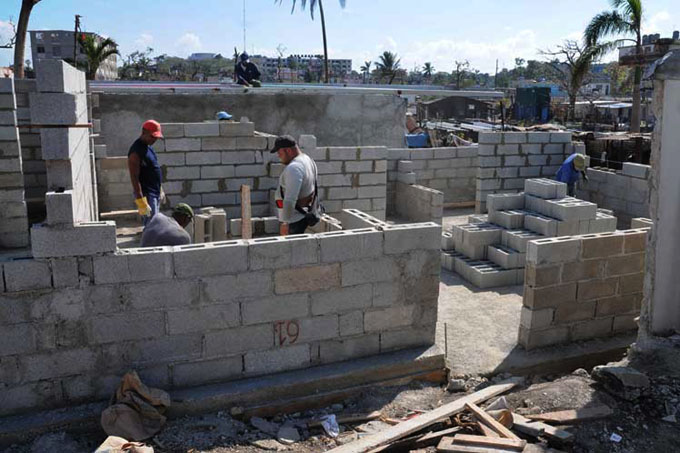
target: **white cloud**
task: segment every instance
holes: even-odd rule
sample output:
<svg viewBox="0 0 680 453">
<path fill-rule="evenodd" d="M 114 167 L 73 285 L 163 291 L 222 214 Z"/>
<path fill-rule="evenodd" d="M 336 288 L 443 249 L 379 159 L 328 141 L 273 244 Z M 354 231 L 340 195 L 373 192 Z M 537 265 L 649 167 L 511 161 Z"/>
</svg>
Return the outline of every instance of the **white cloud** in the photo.
<svg viewBox="0 0 680 453">
<path fill-rule="evenodd" d="M 8 21 L 4 21 L 0 20 L 0 46 L 8 43 L 14 35 L 14 30 L 12 26 Z"/>
<path fill-rule="evenodd" d="M 671 26 L 669 23 L 672 18 L 671 14 L 666 10 L 655 13 L 644 22 L 642 27 L 644 34 L 657 33 L 661 34 L 663 38 L 671 34 L 672 30 L 670 30 Z"/>
<path fill-rule="evenodd" d="M 179 53 L 187 55 L 193 52 L 197 52 L 202 50 L 202 45 L 200 39 L 197 35 L 193 33 L 187 32 L 178 39 L 175 44 Z"/>
<path fill-rule="evenodd" d="M 153 43 L 154 39 L 152 35 L 147 33 L 143 33 L 135 40 L 135 44 L 141 48 L 145 48 L 150 47 Z"/>
</svg>

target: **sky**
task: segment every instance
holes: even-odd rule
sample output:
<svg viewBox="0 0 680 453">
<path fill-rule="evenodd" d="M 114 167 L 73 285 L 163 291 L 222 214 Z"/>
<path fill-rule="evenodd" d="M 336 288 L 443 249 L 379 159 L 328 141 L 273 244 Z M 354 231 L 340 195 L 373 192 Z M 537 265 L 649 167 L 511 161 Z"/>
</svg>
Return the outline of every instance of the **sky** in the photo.
<svg viewBox="0 0 680 453">
<path fill-rule="evenodd" d="M 343 10 L 337 0 L 324 0 L 330 58 L 352 58 L 355 71 L 366 61 L 375 61 L 384 50 L 396 52 L 403 68 L 410 70 L 431 61 L 436 71 L 452 71 L 455 61 L 468 60 L 473 68 L 493 74 L 497 59 L 500 68 L 514 68 L 515 58 L 542 59 L 538 50 L 553 48 L 565 39 L 580 39 L 587 23 L 595 14 L 611 8 L 607 0 L 521 0 L 514 2 L 491 0 L 458 1 L 452 0 L 348 0 Z M 136 1 L 126 0 L 43 0 L 33 8 L 28 30 L 73 29 L 75 13 L 82 16 L 83 29 L 113 38 L 118 44 L 122 56 L 149 47 L 154 49 L 153 55 L 165 54 L 184 57 L 194 52 L 210 52 L 231 55 L 235 46 L 243 50 L 243 0 L 193 0 Z M 284 0 L 282 5 L 275 4 L 274 0 L 245 0 L 246 49 L 249 53 L 277 56 L 277 48 L 283 48 L 285 54 L 323 54 L 321 25 L 318 15 L 312 20 L 308 10 L 301 11 L 299 0 L 297 10 L 291 15 L 292 0 Z M 644 33 L 659 33 L 666 38 L 680 28 L 680 11 L 676 6 L 678 0 L 644 0 L 645 14 Z M 21 0 L 0 0 L 0 41 L 6 40 L 10 30 L 7 21 L 18 19 Z M 12 50 L 0 49 L 0 67 L 12 64 Z M 27 44 L 26 56 L 30 59 L 30 48 Z"/>
</svg>

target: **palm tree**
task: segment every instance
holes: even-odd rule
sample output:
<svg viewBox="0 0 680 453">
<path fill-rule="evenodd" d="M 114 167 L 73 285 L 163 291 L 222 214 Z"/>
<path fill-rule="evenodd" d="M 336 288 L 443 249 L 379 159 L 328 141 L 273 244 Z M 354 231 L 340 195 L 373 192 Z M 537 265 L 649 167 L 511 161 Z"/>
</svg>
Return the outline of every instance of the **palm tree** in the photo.
<svg viewBox="0 0 680 453">
<path fill-rule="evenodd" d="M 328 59 L 327 40 L 325 18 L 322 0 L 309 0 L 311 17 L 314 21 L 314 13 L 318 4 L 321 18 L 323 39 L 324 51 L 324 61 L 325 83 L 329 83 L 329 68 Z M 304 10 L 306 6 L 307 0 L 300 0 L 302 9 Z M 339 0 L 340 6 L 345 9 L 346 0 Z M 293 4 L 291 14 L 294 12 L 297 0 L 293 0 Z M 275 0 L 275 3 L 282 4 L 283 0 Z"/>
<path fill-rule="evenodd" d="M 22 0 L 19 18 L 17 26 L 14 55 L 14 77 L 18 79 L 24 78 L 24 62 L 26 35 L 30 15 L 33 8 L 40 0 Z"/>
<path fill-rule="evenodd" d="M 640 86 L 642 74 L 642 41 L 641 26 L 643 18 L 642 0 L 609 0 L 614 10 L 599 13 L 591 20 L 584 33 L 585 44 L 590 47 L 598 44 L 600 40 L 610 36 L 634 36 L 634 39 L 628 38 L 620 38 L 603 44 L 609 51 L 619 46 L 625 42 L 635 42 L 637 61 L 634 73 L 633 98 L 633 106 L 630 127 L 631 132 L 640 132 L 640 109 L 641 103 Z"/>
<path fill-rule="evenodd" d="M 431 78 L 431 77 L 435 70 L 433 66 L 430 62 L 426 62 L 423 67 L 423 74 L 427 79 Z"/>
<path fill-rule="evenodd" d="M 364 83 L 366 83 L 368 76 L 369 78 L 372 62 L 373 61 L 365 61 L 364 65 L 360 67 L 360 69 L 364 76 Z"/>
<path fill-rule="evenodd" d="M 380 73 L 381 77 L 390 77 L 388 84 L 392 84 L 393 81 L 397 74 L 397 71 L 400 67 L 400 59 L 397 59 L 397 54 L 393 53 L 389 51 L 385 51 L 382 55 L 379 56 L 380 61 L 376 63 L 376 67 Z"/>
<path fill-rule="evenodd" d="M 89 80 L 95 80 L 96 74 L 99 67 L 107 58 L 114 54 L 119 55 L 116 42 L 109 38 L 104 39 L 100 41 L 96 39 L 93 35 L 85 35 L 84 33 L 79 36 L 79 43 L 81 46 L 87 59 L 86 78 Z"/>
</svg>

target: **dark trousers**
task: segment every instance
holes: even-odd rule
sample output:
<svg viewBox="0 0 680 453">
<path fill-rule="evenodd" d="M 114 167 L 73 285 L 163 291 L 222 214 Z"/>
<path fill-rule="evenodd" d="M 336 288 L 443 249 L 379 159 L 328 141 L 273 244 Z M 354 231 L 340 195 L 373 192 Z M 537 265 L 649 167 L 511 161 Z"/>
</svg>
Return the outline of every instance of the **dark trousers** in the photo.
<svg viewBox="0 0 680 453">
<path fill-rule="evenodd" d="M 575 196 L 575 183 L 570 183 L 572 184 L 568 184 L 568 188 L 567 192 L 568 196 L 573 197 Z"/>
<path fill-rule="evenodd" d="M 289 235 L 304 234 L 306 229 L 309 225 L 307 218 L 303 218 L 303 219 L 294 223 L 289 224 Z"/>
</svg>

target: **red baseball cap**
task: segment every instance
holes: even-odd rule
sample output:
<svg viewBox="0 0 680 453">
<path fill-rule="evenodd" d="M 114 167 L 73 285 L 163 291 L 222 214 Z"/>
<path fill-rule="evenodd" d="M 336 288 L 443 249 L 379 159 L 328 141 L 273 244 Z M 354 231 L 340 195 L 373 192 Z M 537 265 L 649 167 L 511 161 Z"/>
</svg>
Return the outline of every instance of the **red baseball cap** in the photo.
<svg viewBox="0 0 680 453">
<path fill-rule="evenodd" d="M 154 120 L 148 120 L 143 123 L 142 129 L 152 133 L 151 134 L 151 135 L 156 138 L 163 138 L 163 136 L 161 130 L 161 124 Z"/>
</svg>

